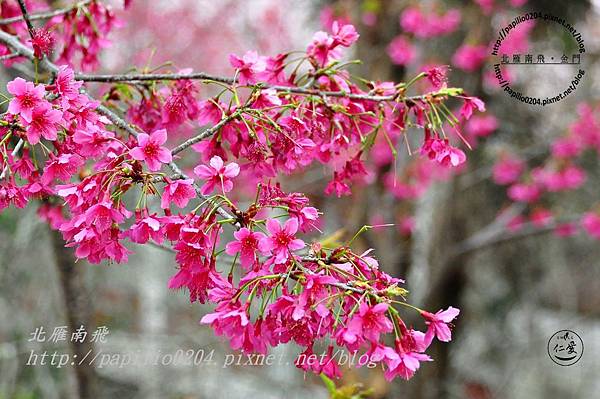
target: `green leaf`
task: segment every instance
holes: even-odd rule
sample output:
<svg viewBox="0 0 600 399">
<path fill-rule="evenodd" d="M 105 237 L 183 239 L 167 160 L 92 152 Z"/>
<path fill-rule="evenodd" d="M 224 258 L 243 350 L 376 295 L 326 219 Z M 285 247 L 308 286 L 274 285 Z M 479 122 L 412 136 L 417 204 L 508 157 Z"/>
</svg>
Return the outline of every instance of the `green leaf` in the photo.
<svg viewBox="0 0 600 399">
<path fill-rule="evenodd" d="M 326 386 L 330 394 L 333 395 L 336 393 L 336 387 L 334 382 L 324 374 L 322 373 L 321 372 L 320 376 L 322 380 Z"/>
<path fill-rule="evenodd" d="M 131 99 L 133 98 L 129 85 L 121 83 L 117 83 L 114 87 L 116 91 L 118 91 L 122 96 L 126 98 Z"/>
</svg>

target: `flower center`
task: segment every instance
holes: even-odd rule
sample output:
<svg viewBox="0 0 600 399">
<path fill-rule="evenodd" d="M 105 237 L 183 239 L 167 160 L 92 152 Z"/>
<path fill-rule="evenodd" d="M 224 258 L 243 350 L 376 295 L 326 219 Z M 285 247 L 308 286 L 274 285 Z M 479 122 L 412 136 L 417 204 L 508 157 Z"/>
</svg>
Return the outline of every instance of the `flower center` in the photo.
<svg viewBox="0 0 600 399">
<path fill-rule="evenodd" d="M 287 247 L 290 241 L 291 241 L 291 237 L 288 235 L 282 232 L 278 233 L 277 233 L 275 237 L 275 241 L 279 247 Z"/>
<path fill-rule="evenodd" d="M 150 158 L 155 157 L 157 156 L 159 149 L 159 148 L 156 144 L 150 143 L 148 143 L 144 148 L 143 150 L 145 155 Z"/>
<path fill-rule="evenodd" d="M 363 329 L 369 330 L 373 329 L 378 326 L 375 318 L 373 314 L 369 313 L 363 317 Z"/>
<path fill-rule="evenodd" d="M 252 251 L 256 248 L 257 240 L 253 237 L 248 237 L 242 241 L 242 251 L 246 252 L 247 251 Z"/>
<path fill-rule="evenodd" d="M 34 106 L 35 102 L 34 98 L 29 94 L 26 94 L 21 97 L 20 102 L 22 106 L 23 107 L 30 108 Z"/>
</svg>

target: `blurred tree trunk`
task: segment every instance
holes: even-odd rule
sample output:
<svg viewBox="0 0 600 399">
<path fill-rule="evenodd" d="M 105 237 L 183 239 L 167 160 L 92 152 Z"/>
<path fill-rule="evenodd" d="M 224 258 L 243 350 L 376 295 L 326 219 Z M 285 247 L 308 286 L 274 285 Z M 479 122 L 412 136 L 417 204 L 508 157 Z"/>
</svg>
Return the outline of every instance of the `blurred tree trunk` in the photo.
<svg viewBox="0 0 600 399">
<path fill-rule="evenodd" d="M 63 296 L 68 330 L 72 332 L 82 326 L 89 332 L 84 342 L 77 342 L 69 341 L 73 358 L 75 363 L 73 367 L 74 381 L 71 390 L 72 397 L 78 399 L 91 399 L 96 398 L 96 373 L 94 367 L 87 362 L 78 365 L 78 359 L 94 359 L 93 345 L 90 341 L 91 333 L 95 327 L 91 318 L 92 312 L 84 277 L 86 268 L 82 265 L 76 265 L 72 250 L 66 247 L 63 239 L 60 233 L 54 230 L 50 232 L 55 261 L 60 280 L 61 290 Z"/>
<path fill-rule="evenodd" d="M 421 298 L 415 299 L 426 309 L 433 311 L 446 308 L 450 305 L 461 309 L 460 319 L 465 319 L 465 310 L 462 304 L 462 296 L 467 283 L 465 269 L 468 255 L 456 256 L 450 255 L 454 244 L 463 240 L 468 234 L 467 222 L 472 215 L 473 209 L 478 209 L 476 196 L 465 196 L 460 194 L 460 179 L 456 179 L 433 190 L 429 203 L 421 205 L 428 207 L 419 213 L 433 213 L 425 223 L 417 221 L 418 228 L 423 229 L 418 233 L 416 247 L 422 249 L 413 255 L 411 275 L 425 274 L 427 276 L 418 280 L 427 286 L 421 288 Z M 403 384 L 401 388 L 409 397 L 417 399 L 440 399 L 449 397 L 448 388 L 450 384 L 450 345 L 435 341 L 427 352 L 435 361 L 425 364 L 408 384 Z M 453 340 L 458 339 L 456 329 L 453 333 Z M 416 282 L 409 279 L 409 285 Z M 426 270 L 416 270 L 417 266 Z"/>
</svg>

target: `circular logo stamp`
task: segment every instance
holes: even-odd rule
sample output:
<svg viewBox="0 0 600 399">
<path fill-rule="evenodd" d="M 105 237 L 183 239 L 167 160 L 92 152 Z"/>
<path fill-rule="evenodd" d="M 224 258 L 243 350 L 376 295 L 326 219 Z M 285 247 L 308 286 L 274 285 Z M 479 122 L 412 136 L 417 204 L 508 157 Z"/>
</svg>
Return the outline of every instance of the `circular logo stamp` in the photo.
<svg viewBox="0 0 600 399">
<path fill-rule="evenodd" d="M 578 334 L 570 330 L 560 330 L 553 334 L 549 340 L 547 349 L 549 356 L 553 362 L 561 366 L 570 366 L 578 362 L 582 357 L 584 349 L 583 341 Z"/>
<path fill-rule="evenodd" d="M 583 59 L 586 51 L 584 39 L 579 31 L 571 23 L 560 17 L 541 12 L 530 12 L 518 16 L 508 24 L 500 29 L 496 41 L 492 44 L 491 51 L 493 58 L 493 72 L 499 85 L 510 97 L 525 103 L 533 105 L 545 106 L 558 102 L 573 93 L 577 88 L 586 73 L 583 67 Z M 537 26 L 546 37 L 546 40 L 539 40 L 531 43 L 527 40 L 530 30 Z M 516 82 L 527 82 L 526 93 L 521 92 L 518 88 L 511 86 Z"/>
</svg>

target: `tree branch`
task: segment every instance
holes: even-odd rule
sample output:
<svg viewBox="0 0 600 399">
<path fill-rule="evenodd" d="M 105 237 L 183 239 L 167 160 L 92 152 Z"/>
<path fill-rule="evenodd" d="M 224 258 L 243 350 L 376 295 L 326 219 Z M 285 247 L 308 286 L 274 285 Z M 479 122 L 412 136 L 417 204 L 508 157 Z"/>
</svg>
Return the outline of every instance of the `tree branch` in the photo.
<svg viewBox="0 0 600 399">
<path fill-rule="evenodd" d="M 238 83 L 232 78 L 213 75 L 201 72 L 196 73 L 182 74 L 109 74 L 99 75 L 77 74 L 76 79 L 88 82 L 99 82 L 103 83 L 122 82 L 128 82 L 132 83 L 150 81 L 200 80 L 212 81 L 230 84 Z M 415 96 L 399 96 L 395 94 L 386 96 L 365 94 L 348 93 L 343 91 L 324 91 L 310 88 L 276 85 L 261 82 L 251 86 L 275 90 L 279 92 L 318 96 L 323 97 L 340 97 L 358 100 L 374 101 L 379 102 L 397 101 L 402 102 L 421 101 L 425 101 L 428 96 L 435 96 L 435 94 Z"/>
<path fill-rule="evenodd" d="M 241 114 L 240 110 L 239 110 L 222 119 L 218 123 L 211 127 L 205 130 L 199 134 L 185 141 L 171 150 L 172 155 L 175 155 L 189 147 L 201 141 L 206 138 L 210 137 L 222 127 L 230 121 L 234 119 Z"/>
<path fill-rule="evenodd" d="M 17 0 L 22 13 L 22 16 L 25 21 L 30 35 L 33 40 L 34 38 L 34 29 L 29 17 L 29 16 L 24 0 Z"/>
<path fill-rule="evenodd" d="M 8 54 L 0 56 L 0 61 L 3 61 L 15 58 L 20 57 L 20 55 L 16 53 L 10 53 L 12 54 Z"/>
<path fill-rule="evenodd" d="M 89 4 L 93 1 L 91 0 L 85 0 L 78 2 L 69 7 L 62 8 L 51 11 L 31 14 L 29 14 L 29 21 L 33 21 L 50 19 L 56 16 L 66 14 L 74 10 Z M 7 25 L 17 22 L 20 22 L 24 20 L 24 16 L 9 17 L 11 18 L 0 19 L 0 26 Z"/>
<path fill-rule="evenodd" d="M 553 230 L 562 224 L 573 222 L 580 219 L 582 215 L 575 215 L 562 218 L 559 220 L 555 220 L 543 226 L 537 226 L 530 222 L 524 224 L 519 230 L 512 232 L 506 230 L 506 224 L 498 223 L 492 223 L 491 225 L 463 241 L 455 245 L 453 250 L 450 255 L 452 257 L 463 255 L 495 245 L 511 241 L 517 239 L 532 236 L 539 235 Z"/>
</svg>

